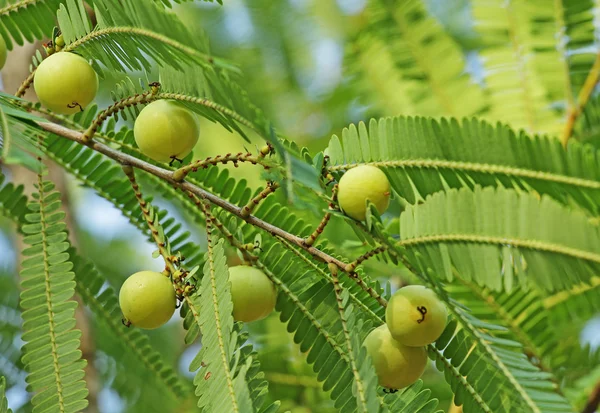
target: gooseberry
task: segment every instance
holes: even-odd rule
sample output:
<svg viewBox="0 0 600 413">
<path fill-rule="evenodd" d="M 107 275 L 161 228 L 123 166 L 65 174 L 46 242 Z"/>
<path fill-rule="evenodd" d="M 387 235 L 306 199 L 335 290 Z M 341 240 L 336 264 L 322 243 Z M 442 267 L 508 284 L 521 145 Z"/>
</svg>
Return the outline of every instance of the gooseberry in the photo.
<svg viewBox="0 0 600 413">
<path fill-rule="evenodd" d="M 59 52 L 51 55 L 42 61 L 35 72 L 34 83 L 34 88 L 40 102 L 49 109 L 60 114 L 72 114 L 80 111 L 93 101 L 98 90 L 98 76 L 87 60 L 80 56 L 69 52 Z"/>
<path fill-rule="evenodd" d="M 390 199 L 390 184 L 385 174 L 379 168 L 369 165 L 360 165 L 347 171 L 342 177 L 339 182 L 338 191 L 338 199 L 339 205 L 345 214 L 359 221 L 365 220 L 367 207 L 366 203 L 367 199 L 375 205 L 380 214 L 384 212 L 388 208 Z"/>
<path fill-rule="evenodd" d="M 199 125 L 195 115 L 175 101 L 171 100 L 157 100 L 147 105 L 140 113 L 135 121 L 134 130 L 135 141 L 143 154 L 159 162 L 164 162 L 184 159 L 192 150 L 199 139 Z"/>
<path fill-rule="evenodd" d="M 426 368 L 427 362 L 427 353 L 423 347 L 412 347 L 406 346 L 394 340 L 385 324 L 376 328 L 369 333 L 363 343 L 367 351 L 370 356 L 381 386 L 391 389 L 400 389 L 410 385 L 420 378 Z"/>
<path fill-rule="evenodd" d="M 0 38 L 0 69 L 4 67 L 4 65 L 6 62 L 8 52 L 6 43 L 3 37 L 1 35 Z"/>
<path fill-rule="evenodd" d="M 399 342 L 407 346 L 424 346 L 430 344 L 439 338 L 445 328 L 447 320 L 447 310 L 445 306 L 431 289 L 418 285 L 411 285 L 399 289 L 392 297 L 388 303 L 386 310 L 386 323 L 392 336 Z"/>
<path fill-rule="evenodd" d="M 236 321 L 250 322 L 262 319 L 272 312 L 275 306 L 277 296 L 275 287 L 269 278 L 260 269 L 249 266 L 242 265 L 229 268 L 229 278 L 231 285 L 231 292 L 233 304 L 233 316 Z"/>
<path fill-rule="evenodd" d="M 169 277 L 158 272 L 150 271 L 140 271 L 132 275 L 126 279 L 121 288 L 119 295 L 119 302 L 121 310 L 126 321 L 130 322 L 134 326 L 146 329 L 154 329 L 159 327 L 166 323 L 172 316 L 176 307 L 176 299 L 175 292 Z"/>
</svg>

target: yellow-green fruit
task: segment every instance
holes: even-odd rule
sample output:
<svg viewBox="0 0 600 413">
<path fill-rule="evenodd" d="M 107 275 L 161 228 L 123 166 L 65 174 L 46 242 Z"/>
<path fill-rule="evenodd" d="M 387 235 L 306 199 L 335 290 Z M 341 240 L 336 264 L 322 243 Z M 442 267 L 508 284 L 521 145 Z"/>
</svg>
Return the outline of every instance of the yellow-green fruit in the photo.
<svg viewBox="0 0 600 413">
<path fill-rule="evenodd" d="M 399 342 L 407 346 L 424 346 L 430 344 L 439 338 L 445 328 L 447 320 L 447 309 L 432 290 L 423 286 L 411 285 L 399 289 L 391 298 L 386 309 L 386 323 L 392 336 Z"/>
<path fill-rule="evenodd" d="M 49 109 L 57 113 L 66 115 L 78 112 L 93 101 L 98 90 L 98 76 L 87 60 L 80 56 L 69 52 L 59 52 L 51 55 L 42 61 L 35 72 L 34 83 L 34 88 L 40 102 Z"/>
<path fill-rule="evenodd" d="M 383 213 L 388 208 L 390 199 L 390 184 L 386 176 L 379 168 L 368 165 L 362 165 L 351 169 L 346 172 L 339 181 L 338 192 L 338 199 L 339 205 L 345 214 L 359 221 L 363 221 L 366 216 L 366 201 L 367 199 L 375 205 L 379 213 Z"/>
<path fill-rule="evenodd" d="M 140 271 L 130 276 L 122 285 L 119 295 L 119 304 L 124 317 L 134 326 L 146 329 L 154 329 L 159 327 L 166 323 L 172 316 L 176 307 L 176 297 L 170 278 L 158 272 L 150 271 Z"/>
<path fill-rule="evenodd" d="M 175 101 L 169 100 L 157 100 L 147 105 L 139 114 L 134 124 L 134 137 L 139 148 L 145 155 L 159 162 L 168 162 L 174 159 L 184 159 L 192 150 L 199 139 L 199 125 L 195 115 Z"/>
<path fill-rule="evenodd" d="M 381 386 L 391 389 L 400 389 L 410 385 L 420 378 L 426 368 L 427 362 L 427 353 L 423 347 L 411 347 L 403 345 L 393 339 L 386 325 L 385 324 L 371 331 L 365 339 L 364 344 L 371 358 Z"/>
<path fill-rule="evenodd" d="M 6 62 L 8 52 L 6 43 L 3 37 L 1 35 L 0 38 L 0 69 L 3 68 L 3 67 Z"/>
<path fill-rule="evenodd" d="M 277 295 L 275 287 L 269 278 L 260 270 L 254 267 L 241 265 L 229 268 L 233 306 L 233 316 L 236 321 L 250 322 L 262 319 L 271 313 L 274 309 Z"/>
</svg>

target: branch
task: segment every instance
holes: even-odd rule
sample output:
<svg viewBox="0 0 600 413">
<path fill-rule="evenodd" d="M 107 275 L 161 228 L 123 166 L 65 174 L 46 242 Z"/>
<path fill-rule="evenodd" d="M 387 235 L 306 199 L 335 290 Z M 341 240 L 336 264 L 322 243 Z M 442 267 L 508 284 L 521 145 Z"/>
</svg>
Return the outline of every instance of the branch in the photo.
<svg viewBox="0 0 600 413">
<path fill-rule="evenodd" d="M 568 141 L 572 134 L 575 123 L 578 117 L 582 112 L 600 78 L 600 53 L 599 53 L 583 85 L 578 97 L 576 106 L 572 107 L 567 114 L 567 120 L 561 138 L 561 143 L 566 147 Z"/>
<path fill-rule="evenodd" d="M 168 182 L 174 186 L 202 198 L 240 218 L 252 225 L 262 229 L 274 236 L 279 237 L 305 250 L 314 257 L 326 263 L 332 263 L 345 272 L 346 264 L 332 256 L 312 246 L 307 246 L 302 238 L 288 232 L 252 215 L 244 216 L 241 208 L 201 188 L 186 181 L 178 182 L 173 176 L 173 172 L 156 166 L 132 156 L 120 152 L 104 144 L 94 141 L 86 143 L 83 134 L 74 130 L 52 123 L 41 122 L 37 124 L 42 129 L 73 141 L 87 146 L 96 151 L 105 155 L 123 165 L 128 165 L 149 173 Z"/>
</svg>

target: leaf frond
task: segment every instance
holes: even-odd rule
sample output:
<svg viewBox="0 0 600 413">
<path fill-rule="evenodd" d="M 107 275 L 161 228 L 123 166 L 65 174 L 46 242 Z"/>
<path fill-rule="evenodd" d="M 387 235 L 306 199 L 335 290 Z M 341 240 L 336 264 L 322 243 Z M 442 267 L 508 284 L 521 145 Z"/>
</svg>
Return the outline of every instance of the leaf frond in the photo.
<svg viewBox="0 0 600 413">
<path fill-rule="evenodd" d="M 55 191 L 52 183 L 43 180 L 40 174 L 37 186 L 37 193 L 32 194 L 34 201 L 28 204 L 27 223 L 22 226 L 26 247 L 22 253 L 25 258 L 22 263 L 21 278 L 21 301 L 23 324 L 23 362 L 28 373 L 27 380 L 29 389 L 37 394 L 32 399 L 34 413 L 42 413 L 48 411 L 76 412 L 84 409 L 88 403 L 86 399 L 88 392 L 85 381 L 83 369 L 86 364 L 79 349 L 81 332 L 75 329 L 74 311 L 78 304 L 72 300 L 75 290 L 73 267 L 68 252 L 69 245 L 63 220 L 64 212 L 60 211 L 60 194 Z"/>
<path fill-rule="evenodd" d="M 387 174 L 395 192 L 410 203 L 414 203 L 433 193 L 451 188 L 482 186 L 503 186 L 509 188 L 530 188 L 542 194 L 547 194 L 565 205 L 574 202 L 596 215 L 600 210 L 600 165 L 598 153 L 594 148 L 572 141 L 566 151 L 557 139 L 538 136 L 530 137 L 522 133 L 516 133 L 506 126 L 499 124 L 495 126 L 475 119 L 459 121 L 452 119 L 433 120 L 429 118 L 396 117 L 370 121 L 367 125 L 362 122 L 343 130 L 341 138 L 333 136 L 326 151 L 330 158 L 330 170 L 337 173 L 359 164 L 371 164 L 381 167 Z"/>
</svg>

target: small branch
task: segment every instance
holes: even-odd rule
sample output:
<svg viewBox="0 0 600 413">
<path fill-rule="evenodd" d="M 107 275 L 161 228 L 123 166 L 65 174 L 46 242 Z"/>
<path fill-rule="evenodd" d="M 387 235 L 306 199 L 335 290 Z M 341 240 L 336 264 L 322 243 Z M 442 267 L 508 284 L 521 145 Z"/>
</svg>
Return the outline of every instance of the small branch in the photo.
<svg viewBox="0 0 600 413">
<path fill-rule="evenodd" d="M 279 188 L 279 184 L 273 181 L 269 181 L 264 189 L 256 196 L 247 203 L 241 210 L 241 217 L 244 218 L 249 216 L 258 204 L 277 189 Z"/>
<path fill-rule="evenodd" d="M 329 221 L 331 217 L 331 213 L 327 212 L 322 219 L 320 223 L 313 233 L 305 239 L 305 245 L 311 246 L 315 243 L 317 239 L 324 230 Z M 329 204 L 329 210 L 338 210 L 337 203 L 338 184 L 335 184 L 332 190 L 332 195 L 331 200 Z"/>
<path fill-rule="evenodd" d="M 571 137 L 576 120 L 580 116 L 592 93 L 600 77 L 600 53 L 599 53 L 583 85 L 578 97 L 576 106 L 571 108 L 567 114 L 567 120 L 561 136 L 561 143 L 566 147 L 568 141 Z"/>
<path fill-rule="evenodd" d="M 166 269 L 171 275 L 177 271 L 171 259 L 171 254 L 167 245 L 167 243 L 159 238 L 159 231 L 154 221 L 158 219 L 147 202 L 143 198 L 135 177 L 135 172 L 131 166 L 123 166 L 123 170 L 127 176 L 132 186 L 136 198 L 140 206 L 142 213 L 160 253 L 164 260 Z"/>
<path fill-rule="evenodd" d="M 304 241 L 307 246 L 311 246 L 315 243 L 318 238 L 322 233 L 324 229 L 330 220 L 331 216 L 331 213 L 327 212 L 322 219 L 318 226 L 312 234 L 307 237 Z"/>
<path fill-rule="evenodd" d="M 381 253 L 387 249 L 387 246 L 383 245 L 380 245 L 374 249 L 364 254 L 351 263 L 348 264 L 345 269 L 346 272 L 354 272 L 358 265 L 372 257 L 380 253 Z"/>
<path fill-rule="evenodd" d="M 582 413 L 594 413 L 598 410 L 597 409 L 600 404 L 600 382 L 598 383 L 597 383 L 593 390 L 588 399 L 588 401 L 582 411 Z"/>
<path fill-rule="evenodd" d="M 96 118 L 87 130 L 83 133 L 83 143 L 87 144 L 92 139 L 94 135 L 106 119 L 123 110 L 128 107 L 140 104 L 149 103 L 157 99 L 156 95 L 158 92 L 160 85 L 158 82 L 150 83 L 151 90 L 145 93 L 132 96 L 118 101 L 103 111 L 98 114 Z"/>
<path fill-rule="evenodd" d="M 15 94 L 16 97 L 22 98 L 25 94 L 26 92 L 33 82 L 35 74 L 36 69 L 35 68 L 21 84 Z"/>
<path fill-rule="evenodd" d="M 205 169 L 213 165 L 222 164 L 226 164 L 231 161 L 235 167 L 238 167 L 238 163 L 248 162 L 254 165 L 260 164 L 267 170 L 271 167 L 263 160 L 264 156 L 256 156 L 250 153 L 243 153 L 241 152 L 236 154 L 228 153 L 224 156 L 218 155 L 214 157 L 208 157 L 203 160 L 198 160 L 193 162 L 174 171 L 173 175 L 173 179 L 178 182 L 183 181 L 188 174 L 192 172 L 195 172 L 199 169 Z"/>
</svg>

